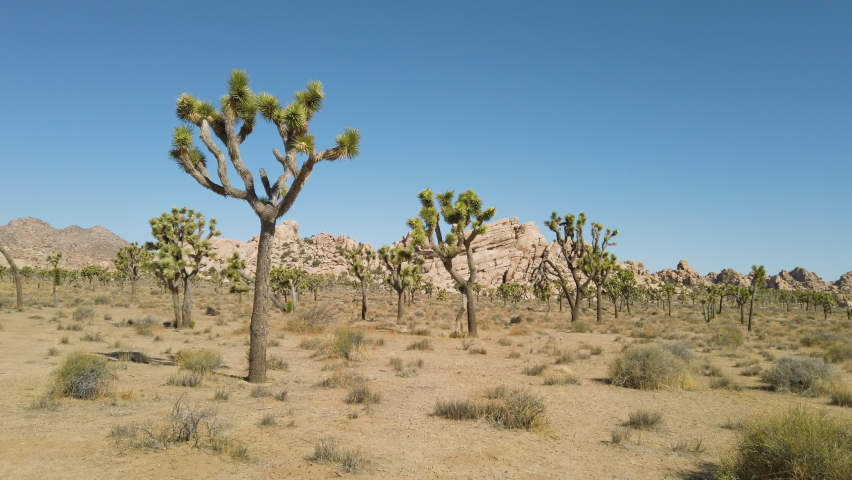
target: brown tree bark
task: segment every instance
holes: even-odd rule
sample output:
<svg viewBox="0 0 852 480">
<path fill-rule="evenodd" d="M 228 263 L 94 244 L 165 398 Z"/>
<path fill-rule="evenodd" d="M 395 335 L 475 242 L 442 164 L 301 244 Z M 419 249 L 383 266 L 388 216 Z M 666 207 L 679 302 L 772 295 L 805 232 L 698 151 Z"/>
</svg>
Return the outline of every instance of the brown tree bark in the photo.
<svg viewBox="0 0 852 480">
<path fill-rule="evenodd" d="M 250 325 L 251 335 L 249 355 L 249 370 L 247 380 L 252 383 L 266 383 L 266 356 L 267 340 L 269 331 L 267 317 L 268 306 L 267 301 L 269 286 L 269 276 L 271 268 L 270 256 L 275 230 L 275 218 L 268 220 L 261 217 L 261 231 L 258 244 L 257 263 L 255 278 L 254 300 Z"/>
<path fill-rule="evenodd" d="M 181 323 L 180 327 L 183 328 L 189 327 L 192 323 L 191 317 L 192 315 L 191 311 L 192 307 L 191 286 L 191 276 L 189 276 L 184 278 L 184 292 L 182 310 Z"/>
<path fill-rule="evenodd" d="M 22 282 L 19 270 L 14 261 L 11 255 L 6 248 L 0 245 L 0 251 L 3 255 L 9 264 L 11 269 L 16 288 L 16 306 L 17 310 L 22 311 L 23 309 L 23 303 Z"/>
</svg>

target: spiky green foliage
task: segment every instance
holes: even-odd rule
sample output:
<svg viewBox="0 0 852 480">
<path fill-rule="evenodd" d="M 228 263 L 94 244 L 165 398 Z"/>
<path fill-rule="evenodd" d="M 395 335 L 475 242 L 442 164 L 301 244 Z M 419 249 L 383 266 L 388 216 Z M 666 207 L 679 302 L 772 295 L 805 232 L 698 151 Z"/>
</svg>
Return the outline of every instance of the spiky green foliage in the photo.
<svg viewBox="0 0 852 480">
<path fill-rule="evenodd" d="M 338 135 L 332 148 L 317 150 L 315 137 L 310 132 L 310 122 L 322 107 L 325 96 L 322 83 L 318 81 L 309 81 L 306 89 L 296 92 L 291 103 L 283 106 L 277 97 L 267 92 L 253 93 L 248 74 L 242 70 L 233 70 L 229 77 L 226 96 L 221 97 L 218 108 L 187 93 L 180 94 L 176 102 L 176 116 L 187 124 L 178 126 L 173 132 L 171 158 L 202 186 L 220 195 L 246 200 L 261 221 L 261 229 L 255 275 L 255 289 L 249 358 L 249 382 L 262 382 L 266 381 L 266 370 L 267 300 L 269 296 L 270 249 L 276 221 L 289 211 L 318 162 L 355 158 L 360 152 L 360 135 L 359 130 L 348 128 Z M 255 129 L 258 115 L 276 128 L 283 145 L 283 152 L 273 147 L 272 154 L 283 170 L 277 178 L 268 178 L 265 169 L 259 169 L 261 190 L 258 194 L 254 177 L 242 159 L 241 145 Z M 198 128 L 198 138 L 215 161 L 217 180 L 208 172 L 206 157 L 193 143 L 193 125 Z M 242 189 L 232 185 L 228 175 L 231 170 L 236 171 L 243 185 Z M 241 276 L 234 287 L 241 292 L 243 284 Z M 296 163 L 300 155 L 306 157 L 300 166 Z"/>
<path fill-rule="evenodd" d="M 124 247 L 118 251 L 112 261 L 118 273 L 131 282 L 131 294 L 136 294 L 136 283 L 142 276 L 144 264 L 149 260 L 149 252 L 144 248 L 134 241 L 131 245 Z"/>
<path fill-rule="evenodd" d="M 395 290 L 398 295 L 398 300 L 397 319 L 402 318 L 403 312 L 404 292 L 417 284 L 418 280 L 423 278 L 420 272 L 423 262 L 422 258 L 415 255 L 413 244 L 407 246 L 398 246 L 393 248 L 386 246 L 381 247 L 378 251 L 378 257 L 386 270 L 385 283 Z"/>
<path fill-rule="evenodd" d="M 429 250 L 439 257 L 444 267 L 467 297 L 468 335 L 477 336 L 477 330 L 473 286 L 476 282 L 476 266 L 474 261 L 472 244 L 477 237 L 486 233 L 487 229 L 486 223 L 496 215 L 495 207 L 483 208 L 483 202 L 473 190 L 468 190 L 460 194 L 456 200 L 454 190 L 437 194 L 437 205 L 435 196 L 429 188 L 418 193 L 421 206 L 418 218 L 410 218 L 407 223 L 412 230 L 412 246 Z M 469 274 L 465 280 L 457 271 L 451 262 L 463 252 L 466 256 Z M 441 226 L 441 219 L 450 228 L 444 237 Z"/>
<path fill-rule="evenodd" d="M 362 320 L 366 320 L 367 304 L 367 287 L 372 281 L 376 260 L 376 252 L 368 245 L 360 243 L 356 247 L 349 249 L 342 249 L 340 252 L 348 264 L 348 272 L 356 278 L 359 283 L 362 295 L 362 301 L 361 316 Z"/>
<path fill-rule="evenodd" d="M 150 220 L 153 235 L 157 242 L 147 242 L 146 249 L 154 253 L 145 265 L 155 275 L 158 280 L 172 292 L 175 312 L 175 327 L 180 328 L 189 326 L 191 321 L 191 279 L 198 274 L 202 261 L 215 255 L 210 239 L 221 234 L 216 228 L 216 219 L 211 219 L 208 230 L 203 214 L 184 207 L 180 209 L 174 207 L 170 213 L 164 213 L 159 217 Z M 175 300 L 181 285 L 184 290 L 184 301 L 182 306 Z"/>
<path fill-rule="evenodd" d="M 753 322 L 754 301 L 757 294 L 757 290 L 762 287 L 765 281 L 767 274 L 764 266 L 753 265 L 751 273 L 752 275 L 752 291 L 747 331 L 751 331 Z"/>
<path fill-rule="evenodd" d="M 579 318 L 579 306 L 591 283 L 597 279 L 602 285 L 606 279 L 603 274 L 606 269 L 611 269 L 615 261 L 615 257 L 607 252 L 607 248 L 618 245 L 611 240 L 618 235 L 618 230 L 605 229 L 601 224 L 591 223 L 591 242 L 587 242 L 584 235 L 587 219 L 583 211 L 577 216 L 570 214 L 563 217 L 553 212 L 550 219 L 543 222 L 556 236 L 556 246 L 558 250 L 559 268 L 550 257 L 550 247 L 543 252 L 538 275 L 541 279 L 555 280 L 568 300 L 572 313 L 572 322 Z"/>
<path fill-rule="evenodd" d="M 298 268 L 291 268 L 283 266 L 279 266 L 270 270 L 270 288 L 277 293 L 283 293 L 288 299 L 293 301 L 293 309 L 290 311 L 295 311 L 296 307 L 296 292 L 301 286 L 302 279 L 306 276 L 306 272 Z"/>
</svg>

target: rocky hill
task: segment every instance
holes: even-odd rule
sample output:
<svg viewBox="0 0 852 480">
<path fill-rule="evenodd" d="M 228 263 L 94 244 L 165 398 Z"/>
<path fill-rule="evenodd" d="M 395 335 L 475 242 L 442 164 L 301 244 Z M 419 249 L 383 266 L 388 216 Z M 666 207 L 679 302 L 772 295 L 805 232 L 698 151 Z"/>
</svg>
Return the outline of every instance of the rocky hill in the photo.
<svg viewBox="0 0 852 480">
<path fill-rule="evenodd" d="M 46 258 L 56 252 L 62 252 L 63 258 L 60 267 L 68 269 L 76 269 L 91 265 L 109 267 L 117 251 L 129 243 L 99 225 L 85 230 L 77 225 L 58 230 L 42 220 L 28 217 L 12 220 L 0 228 L 0 242 L 7 246 L 18 267 L 30 266 L 34 268 L 47 267 Z M 0 265 L 7 265 L 5 258 L 0 255 Z"/>
<path fill-rule="evenodd" d="M 63 253 L 63 268 L 80 268 L 92 264 L 108 267 L 117 250 L 129 244 L 102 226 L 85 229 L 75 226 L 57 230 L 45 222 L 32 218 L 20 218 L 0 227 L 0 241 L 7 246 L 20 266 L 45 267 L 47 255 L 58 251 Z M 537 267 L 548 242 L 534 222 L 521 224 L 516 217 L 490 222 L 487 234 L 478 237 L 474 244 L 474 256 L 478 267 L 477 282 L 486 287 L 493 287 L 505 281 L 526 282 Z M 276 227 L 272 250 L 272 264 L 301 268 L 309 273 L 337 275 L 346 271 L 347 265 L 338 250 L 356 246 L 358 242 L 344 235 L 335 236 L 325 233 L 303 238 L 299 234 L 297 221 L 286 220 Z M 628 260 L 620 266 L 633 270 L 639 285 L 647 286 L 671 283 L 687 286 L 705 286 L 720 283 L 731 283 L 746 286 L 751 284 L 751 275 L 729 269 L 702 275 L 689 265 L 688 261 L 680 260 L 675 268 L 652 273 L 640 262 Z M 783 271 L 766 279 L 765 287 L 790 290 L 852 291 L 852 271 L 833 282 L 823 281 L 819 276 L 800 267 Z M 254 274 L 259 237 L 255 237 L 247 242 L 223 238 L 211 239 L 218 256 L 203 267 L 223 269 L 227 258 L 237 251 L 246 262 L 247 273 Z M 454 283 L 437 259 L 428 259 L 424 265 L 424 278 L 436 286 L 448 288 Z M 454 263 L 459 272 L 467 276 L 467 265 L 463 254 Z M 407 244 L 410 238 L 406 237 L 395 244 Z M 0 265 L 6 265 L 5 260 L 0 255 Z M 550 248 L 551 255 L 557 250 Z"/>
</svg>

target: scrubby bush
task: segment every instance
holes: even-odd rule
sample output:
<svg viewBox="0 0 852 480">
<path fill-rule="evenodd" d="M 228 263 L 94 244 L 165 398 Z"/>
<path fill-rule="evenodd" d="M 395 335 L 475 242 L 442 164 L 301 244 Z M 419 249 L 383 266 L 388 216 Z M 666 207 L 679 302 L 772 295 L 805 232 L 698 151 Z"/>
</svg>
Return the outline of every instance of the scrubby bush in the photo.
<svg viewBox="0 0 852 480">
<path fill-rule="evenodd" d="M 381 395 L 378 391 L 371 389 L 366 382 L 358 382 L 351 386 L 345 401 L 350 404 L 373 404 L 380 403 L 381 399 Z"/>
<path fill-rule="evenodd" d="M 825 353 L 825 360 L 832 363 L 838 363 L 852 359 L 852 342 L 842 341 L 844 342 L 835 342 L 829 346 Z"/>
<path fill-rule="evenodd" d="M 337 321 L 334 315 L 334 309 L 325 304 L 302 308 L 295 313 L 289 321 L 287 325 L 287 329 L 295 333 L 320 333 L 326 331 Z"/>
<path fill-rule="evenodd" d="M 609 374 L 613 385 L 639 389 L 684 388 L 693 385 L 693 380 L 689 365 L 666 349 L 657 344 L 639 344 L 630 346 L 610 365 Z"/>
<path fill-rule="evenodd" d="M 406 347 L 406 350 L 431 350 L 433 349 L 431 341 L 428 339 L 424 339 L 410 344 Z"/>
<path fill-rule="evenodd" d="M 710 341 L 716 346 L 725 347 L 737 347 L 743 345 L 744 341 L 744 337 L 742 331 L 737 327 L 728 325 L 717 329 L 713 334 Z"/>
<path fill-rule="evenodd" d="M 512 389 L 503 385 L 487 390 L 486 395 L 487 401 L 457 400 L 439 400 L 436 404 L 434 411 L 436 416 L 457 420 L 472 420 L 482 418 L 488 420 L 498 428 L 517 429 L 532 429 L 545 425 L 547 421 L 545 415 L 546 408 L 542 398 L 525 390 L 516 388 Z"/>
<path fill-rule="evenodd" d="M 647 430 L 656 428 L 662 421 L 662 412 L 654 412 L 646 410 L 637 410 L 628 414 L 628 420 L 625 425 L 631 428 L 638 429 L 643 429 Z"/>
<path fill-rule="evenodd" d="M 370 342 L 363 330 L 349 327 L 340 327 L 335 330 L 332 340 L 327 347 L 327 355 L 331 358 L 343 358 L 347 360 L 358 360 L 364 349 Z"/>
<path fill-rule="evenodd" d="M 199 350 L 181 350 L 175 353 L 174 358 L 174 363 L 183 369 L 189 370 L 201 374 L 207 374 L 223 366 L 221 354 L 215 351 L 207 349 L 201 349 Z"/>
<path fill-rule="evenodd" d="M 735 449 L 722 462 L 717 476 L 722 479 L 798 479 L 848 480 L 852 471 L 852 420 L 832 418 L 822 413 L 798 407 L 779 414 L 762 417 L 746 423 Z"/>
<path fill-rule="evenodd" d="M 72 352 L 65 358 L 60 366 L 54 373 L 54 383 L 51 392 L 53 396 L 62 396 L 83 399 L 93 399 L 105 395 L 115 377 L 114 373 L 106 358 L 83 352 Z"/>
<path fill-rule="evenodd" d="M 329 437 L 322 437 L 315 446 L 314 454 L 308 457 L 309 461 L 320 463 L 326 463 L 337 464 L 341 469 L 347 473 L 356 473 L 366 468 L 370 465 L 370 461 L 364 453 L 358 449 L 345 449 L 340 447 L 337 441 Z"/>
<path fill-rule="evenodd" d="M 824 382 L 831 380 L 836 376 L 833 368 L 822 360 L 810 358 L 781 358 L 773 368 L 765 372 L 762 376 L 762 380 L 770 385 L 774 391 L 789 391 L 795 393 L 816 393 L 816 389 Z"/>
<path fill-rule="evenodd" d="M 93 319 L 95 315 L 95 311 L 90 307 L 81 307 L 76 308 L 72 315 L 72 319 L 76 321 L 81 321 Z"/>
</svg>

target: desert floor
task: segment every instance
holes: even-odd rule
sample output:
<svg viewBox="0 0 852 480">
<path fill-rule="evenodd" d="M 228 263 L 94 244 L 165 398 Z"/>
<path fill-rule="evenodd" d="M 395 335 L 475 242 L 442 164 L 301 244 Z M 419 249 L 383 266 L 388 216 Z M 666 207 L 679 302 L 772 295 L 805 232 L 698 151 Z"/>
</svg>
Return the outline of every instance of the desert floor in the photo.
<svg viewBox="0 0 852 480">
<path fill-rule="evenodd" d="M 13 286 L 7 279 L 0 286 L 0 383 L 0 477 L 17 479 L 102 478 L 322 478 L 344 476 L 367 478 L 417 478 L 630 479 L 703 478 L 735 443 L 738 421 L 803 403 L 832 415 L 852 416 L 852 409 L 828 405 L 828 398 L 770 392 L 754 373 L 787 356 L 823 355 L 819 347 L 802 339 L 826 334 L 849 335 L 850 323 L 841 311 L 824 320 L 822 312 L 795 310 L 787 313 L 779 306 L 760 306 L 754 332 L 746 333 L 736 308 L 728 305 L 711 323 L 704 323 L 698 306 L 675 302 L 672 318 L 662 305 L 638 305 L 615 320 L 610 304 L 601 324 L 595 324 L 593 307 L 584 314 L 581 323 L 569 324 L 569 314 L 535 299 L 504 307 L 501 300 L 479 300 L 480 336 L 476 339 L 451 338 L 459 298 L 440 301 L 419 296 L 397 323 L 395 294 L 371 293 L 367 322 L 361 321 L 351 287 L 320 291 L 317 303 L 307 294 L 299 301 L 300 312 L 326 304 L 338 324 L 362 328 L 371 342 L 348 359 L 331 358 L 321 346 L 331 338 L 334 326 L 322 333 L 300 334 L 287 329 L 291 316 L 270 309 L 269 356 L 285 361 L 287 369 L 271 370 L 264 393 L 246 382 L 250 298 L 215 292 L 210 284 L 195 288 L 194 328 L 178 331 L 160 325 L 172 319 L 170 297 L 149 284 L 140 285 L 136 297 L 113 286 L 61 287 L 61 308 L 52 308 L 50 287 L 36 288 L 35 280 L 25 286 L 27 305 L 23 313 L 13 310 Z M 187 405 L 210 409 L 227 429 L 222 434 L 247 448 L 247 459 L 182 444 L 158 450 L 126 444 L 110 434 L 120 425 L 148 425 L 165 421 L 180 398 Z M 607 368 L 627 344 L 636 342 L 686 343 L 690 346 L 696 371 L 692 388 L 645 391 L 610 385 Z M 500 429 L 486 421 L 454 421 L 432 415 L 437 400 L 482 398 L 484 390 L 501 384 L 527 389 L 545 400 L 547 424 L 531 430 Z M 79 350 L 107 355 L 136 350 L 152 358 L 151 364 L 109 359 L 117 374 L 110 393 L 96 400 L 61 399 L 53 409 L 37 406 L 52 383 L 52 375 L 67 354 Z M 170 357 L 179 350 L 204 348 L 220 352 L 226 365 L 194 387 L 168 385 L 169 378 L 180 373 Z M 343 448 L 359 449 L 370 462 L 358 473 L 345 473 L 341 466 L 308 461 L 322 437 L 334 437 Z M 347 389 L 319 386 L 324 379 L 349 372 L 366 377 L 370 388 L 382 394 L 378 404 L 346 404 Z M 660 427 L 635 431 L 628 442 L 614 444 L 612 436 L 637 409 L 663 413 Z M 715 335 L 723 325 L 738 328 L 746 338 L 743 345 L 719 345 Z M 579 377 L 577 385 L 544 385 L 544 378 L 564 371 Z M 737 390 L 709 388 L 721 372 L 743 388 Z M 389 363 L 393 358 L 424 363 L 401 374 Z M 154 316 L 160 324 L 146 330 L 127 323 Z M 834 366 L 845 383 L 851 380 L 849 361 Z M 407 350 L 408 345 L 428 338 L 432 350 Z M 548 367 L 539 375 L 525 375 L 524 368 L 540 364 Z M 568 351 L 575 361 L 556 366 L 555 358 Z M 217 316 L 204 315 L 207 306 L 220 310 Z M 217 391 L 228 396 L 227 400 L 214 400 Z M 521 317 L 520 324 L 509 325 L 512 317 Z M 283 402 L 274 396 L 286 390 Z"/>
</svg>

